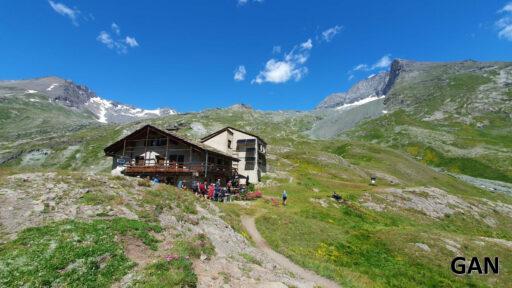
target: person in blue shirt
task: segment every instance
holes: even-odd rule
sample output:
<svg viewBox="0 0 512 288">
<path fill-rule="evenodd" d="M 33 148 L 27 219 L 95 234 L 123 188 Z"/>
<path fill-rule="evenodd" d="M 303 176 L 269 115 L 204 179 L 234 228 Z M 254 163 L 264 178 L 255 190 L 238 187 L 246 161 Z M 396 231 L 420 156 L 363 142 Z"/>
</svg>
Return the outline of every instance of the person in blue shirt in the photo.
<svg viewBox="0 0 512 288">
<path fill-rule="evenodd" d="M 283 206 L 286 206 L 287 198 L 287 191 L 285 190 L 283 190 L 282 196 Z"/>
<path fill-rule="evenodd" d="M 217 181 L 214 188 L 214 201 L 218 201 L 219 199 L 220 193 L 221 191 L 220 180 L 217 180 Z"/>
</svg>

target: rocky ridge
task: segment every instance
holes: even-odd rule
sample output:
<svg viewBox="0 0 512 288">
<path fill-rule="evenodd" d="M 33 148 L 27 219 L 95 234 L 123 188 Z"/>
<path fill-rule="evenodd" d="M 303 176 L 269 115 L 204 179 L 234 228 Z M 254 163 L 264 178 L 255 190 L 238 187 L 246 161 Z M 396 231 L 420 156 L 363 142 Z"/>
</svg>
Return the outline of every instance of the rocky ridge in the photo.
<svg viewBox="0 0 512 288">
<path fill-rule="evenodd" d="M 372 76 L 357 83 L 353 86 L 346 92 L 338 93 L 334 93 L 330 95 L 321 102 L 320 102 L 316 108 L 334 108 L 342 106 L 342 105 L 351 104 L 369 97 L 374 96 L 383 96 L 387 90 L 388 86 L 388 79 L 390 79 L 390 72 L 383 72 Z"/>
<path fill-rule="evenodd" d="M 56 103 L 72 109 L 89 112 L 93 114 L 97 121 L 104 123 L 123 123 L 141 119 L 151 118 L 176 114 L 176 111 L 168 108 L 162 108 L 150 110 L 143 109 L 101 98 L 87 86 L 73 83 L 74 82 L 57 77 L 56 76 L 47 77 L 23 80 L 8 80 L 0 81 L 0 98 L 13 96 L 30 97 L 37 95 L 47 97 L 48 101 Z M 38 98 L 30 98 L 35 100 Z"/>
</svg>

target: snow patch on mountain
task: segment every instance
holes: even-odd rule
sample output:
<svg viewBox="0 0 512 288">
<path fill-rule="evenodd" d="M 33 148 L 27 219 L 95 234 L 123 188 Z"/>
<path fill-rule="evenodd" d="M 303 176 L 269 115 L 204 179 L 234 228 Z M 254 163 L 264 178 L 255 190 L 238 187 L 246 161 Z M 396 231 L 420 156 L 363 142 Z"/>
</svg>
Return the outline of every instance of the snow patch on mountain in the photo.
<svg viewBox="0 0 512 288">
<path fill-rule="evenodd" d="M 389 78 L 389 72 L 385 71 L 375 75 L 373 74 L 355 84 L 346 92 L 334 93 L 325 98 L 317 107 L 321 109 L 330 108 L 334 108 L 343 107 L 339 109 L 344 109 L 345 105 L 358 102 L 372 96 L 380 97 L 386 94 L 386 88 Z"/>
<path fill-rule="evenodd" d="M 45 90 L 50 91 L 51 91 L 51 90 L 60 84 L 57 83 L 52 83 L 54 84 L 50 84 L 52 85 L 50 86 Z"/>
<path fill-rule="evenodd" d="M 149 110 L 134 107 L 118 103 L 98 97 L 92 97 L 85 105 L 88 110 L 94 113 L 98 117 L 97 121 L 103 123 L 112 123 L 127 122 L 131 120 L 157 117 L 176 114 L 175 110 L 165 108 L 161 109 L 147 109 Z"/>
<path fill-rule="evenodd" d="M 93 97 L 88 101 L 94 105 L 96 105 L 99 110 L 97 113 L 95 113 L 98 117 L 98 121 L 102 123 L 107 123 L 107 116 L 106 118 L 107 110 L 108 108 L 112 107 L 112 105 L 111 101 L 105 100 L 99 97 Z"/>
<path fill-rule="evenodd" d="M 342 105 L 335 108 L 337 110 L 344 110 L 355 106 L 359 106 L 376 100 L 381 99 L 385 97 L 385 95 L 379 96 L 378 96 L 373 95 L 368 97 L 357 101 L 352 103 Z"/>
</svg>

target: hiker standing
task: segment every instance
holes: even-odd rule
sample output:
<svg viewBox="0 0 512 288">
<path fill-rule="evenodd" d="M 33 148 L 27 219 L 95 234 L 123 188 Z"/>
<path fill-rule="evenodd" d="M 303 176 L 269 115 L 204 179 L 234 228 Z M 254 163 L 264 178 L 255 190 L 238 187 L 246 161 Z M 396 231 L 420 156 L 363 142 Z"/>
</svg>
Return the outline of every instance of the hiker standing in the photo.
<svg viewBox="0 0 512 288">
<path fill-rule="evenodd" d="M 211 183 L 208 188 L 208 197 L 209 199 L 213 199 L 214 193 L 214 188 L 215 190 L 213 183 Z"/>
<path fill-rule="evenodd" d="M 218 200 L 220 193 L 221 189 L 220 184 L 220 180 L 215 184 L 214 191 L 214 200 L 217 201 L 218 201 Z"/>
<path fill-rule="evenodd" d="M 192 188 L 193 194 L 194 192 L 197 196 L 198 194 L 198 181 L 194 180 L 192 180 Z"/>
<path fill-rule="evenodd" d="M 204 183 L 200 183 L 198 188 L 199 190 L 199 194 L 202 196 L 206 195 L 206 184 Z"/>
<path fill-rule="evenodd" d="M 283 206 L 286 206 L 287 197 L 287 193 L 286 190 L 283 190 L 282 196 Z"/>
<path fill-rule="evenodd" d="M 227 189 L 228 193 L 231 193 L 232 186 L 232 182 L 230 179 L 227 183 Z"/>
</svg>

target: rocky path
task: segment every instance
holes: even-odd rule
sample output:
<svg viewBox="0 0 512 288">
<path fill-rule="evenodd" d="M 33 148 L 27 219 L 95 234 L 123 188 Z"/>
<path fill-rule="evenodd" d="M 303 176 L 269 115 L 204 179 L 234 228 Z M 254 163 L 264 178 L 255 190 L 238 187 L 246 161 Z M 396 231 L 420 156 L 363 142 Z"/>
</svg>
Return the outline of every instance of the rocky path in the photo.
<svg viewBox="0 0 512 288">
<path fill-rule="evenodd" d="M 327 288 L 338 287 L 342 287 L 333 281 L 326 278 L 322 277 L 311 271 L 305 269 L 295 264 L 287 258 L 271 249 L 258 231 L 255 224 L 255 217 L 242 216 L 242 223 L 245 228 L 255 243 L 257 248 L 261 250 L 266 254 L 279 265 L 293 273 L 305 279 L 305 281 L 315 283 L 315 285 Z"/>
</svg>

